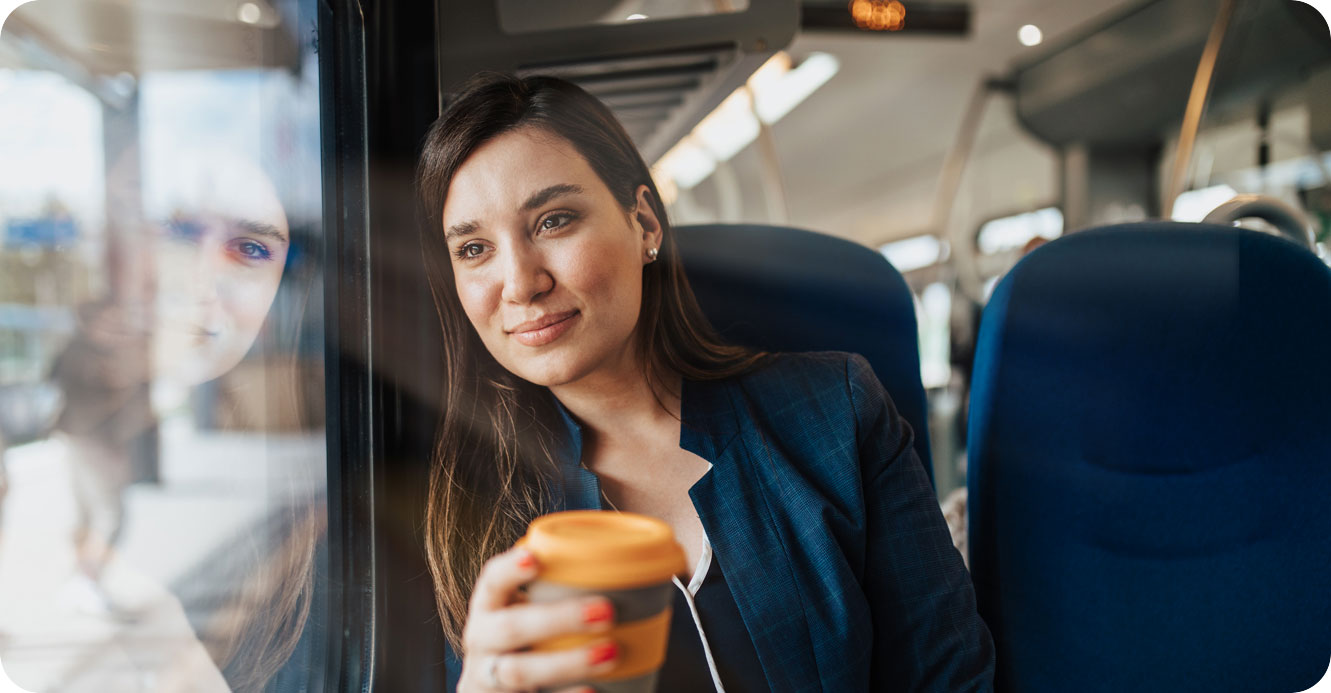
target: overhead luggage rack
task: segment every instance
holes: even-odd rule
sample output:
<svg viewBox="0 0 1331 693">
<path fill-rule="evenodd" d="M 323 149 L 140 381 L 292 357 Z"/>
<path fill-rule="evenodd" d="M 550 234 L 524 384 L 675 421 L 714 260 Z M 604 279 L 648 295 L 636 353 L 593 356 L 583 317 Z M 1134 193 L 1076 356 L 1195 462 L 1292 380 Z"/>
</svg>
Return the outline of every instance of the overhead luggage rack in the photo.
<svg viewBox="0 0 1331 693">
<path fill-rule="evenodd" d="M 1185 111 L 1191 85 L 1208 36 L 1210 20 L 1219 10 L 1221 0 L 1151 0 L 1111 19 L 1085 35 L 1049 49 L 1014 69 L 1016 115 L 1027 130 L 1045 142 L 1057 145 L 1079 142 L 1108 146 L 1156 144 L 1164 131 L 1172 130 Z M 1331 42 L 1326 41 L 1325 25 L 1316 25 L 1317 12 L 1303 3 L 1284 1 L 1241 3 L 1221 53 L 1209 101 L 1212 110 L 1248 103 L 1254 94 L 1268 93 L 1306 78 L 1308 72 L 1331 64 Z"/>
<path fill-rule="evenodd" d="M 752 0 L 746 10 L 728 13 L 616 24 L 599 24 L 515 33 L 506 32 L 493 4 L 464 2 L 465 7 L 453 9 L 439 27 L 440 92 L 443 102 L 470 76 L 479 70 L 498 70 L 522 75 L 551 74 L 573 81 L 604 101 L 621 121 L 649 163 L 659 158 L 777 51 L 789 44 L 798 27 L 799 11 L 795 0 Z"/>
</svg>

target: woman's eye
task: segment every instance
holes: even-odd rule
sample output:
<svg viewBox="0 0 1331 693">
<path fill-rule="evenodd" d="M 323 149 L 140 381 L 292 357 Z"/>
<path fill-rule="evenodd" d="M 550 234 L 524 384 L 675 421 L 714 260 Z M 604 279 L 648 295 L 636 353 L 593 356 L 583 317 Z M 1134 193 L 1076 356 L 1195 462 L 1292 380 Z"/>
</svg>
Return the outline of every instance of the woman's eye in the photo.
<svg viewBox="0 0 1331 693">
<path fill-rule="evenodd" d="M 552 230 L 560 228 L 566 225 L 573 220 L 574 216 L 568 213 L 558 213 L 545 217 L 540 224 L 540 230 L 545 231 Z"/>
<path fill-rule="evenodd" d="M 166 234 L 170 237 L 179 240 L 190 242 L 196 242 L 202 237 L 205 230 L 203 224 L 187 219 L 172 218 L 163 223 L 162 226 Z"/>
<path fill-rule="evenodd" d="M 264 261 L 272 259 L 272 254 L 267 247 L 260 243 L 250 240 L 243 239 L 231 243 L 231 250 L 245 260 L 254 260 Z"/>
<path fill-rule="evenodd" d="M 470 259 L 480 256 L 484 251 L 484 247 L 478 243 L 469 243 L 459 247 L 455 254 L 460 259 Z"/>
</svg>

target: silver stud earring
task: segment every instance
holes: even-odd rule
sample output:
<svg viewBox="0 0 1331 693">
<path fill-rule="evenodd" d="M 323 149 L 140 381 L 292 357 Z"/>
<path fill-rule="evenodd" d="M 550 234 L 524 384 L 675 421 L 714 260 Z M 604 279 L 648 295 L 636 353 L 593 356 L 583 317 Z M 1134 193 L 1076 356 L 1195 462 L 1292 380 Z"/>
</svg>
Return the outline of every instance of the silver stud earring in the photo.
<svg viewBox="0 0 1331 693">
<path fill-rule="evenodd" d="M 654 261 L 657 259 L 659 252 L 657 248 L 653 247 L 646 250 L 649 261 Z"/>
</svg>

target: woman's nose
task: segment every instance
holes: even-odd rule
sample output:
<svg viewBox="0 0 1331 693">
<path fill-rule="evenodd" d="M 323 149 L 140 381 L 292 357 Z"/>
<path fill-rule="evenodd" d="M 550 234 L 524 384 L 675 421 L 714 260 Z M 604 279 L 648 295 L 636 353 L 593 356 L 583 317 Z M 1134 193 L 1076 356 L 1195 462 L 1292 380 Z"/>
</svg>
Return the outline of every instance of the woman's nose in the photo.
<svg viewBox="0 0 1331 693">
<path fill-rule="evenodd" d="M 187 293 L 196 303 L 206 305 L 216 302 L 219 298 L 218 284 L 222 274 L 222 266 L 224 261 L 222 249 L 212 247 L 208 244 L 204 244 L 201 248 L 192 267 L 192 274 L 184 279 L 189 284 Z"/>
<path fill-rule="evenodd" d="M 507 253 L 503 289 L 501 297 L 505 302 L 518 303 L 529 303 L 553 288 L 554 282 L 552 275 L 548 271 L 541 255 L 530 247 L 519 246 Z"/>
</svg>

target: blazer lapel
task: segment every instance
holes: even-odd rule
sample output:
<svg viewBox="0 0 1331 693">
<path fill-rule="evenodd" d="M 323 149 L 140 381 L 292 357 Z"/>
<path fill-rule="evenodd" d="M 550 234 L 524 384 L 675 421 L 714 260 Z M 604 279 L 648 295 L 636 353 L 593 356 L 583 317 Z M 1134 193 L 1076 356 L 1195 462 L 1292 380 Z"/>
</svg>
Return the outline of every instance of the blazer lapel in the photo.
<svg viewBox="0 0 1331 693">
<path fill-rule="evenodd" d="M 559 415 L 565 435 L 561 437 L 562 444 L 556 451 L 559 475 L 556 480 L 556 487 L 552 489 L 551 507 L 556 511 L 571 510 L 602 509 L 599 477 L 581 465 L 581 453 L 583 438 L 582 427 L 551 393 L 550 398 Z"/>
<path fill-rule="evenodd" d="M 802 599 L 785 543 L 770 513 L 781 503 L 770 462 L 756 458 L 746 442 L 758 434 L 741 423 L 733 385 L 723 382 L 683 382 L 680 447 L 713 463 L 712 469 L 690 488 L 690 496 L 719 559 L 723 562 L 726 579 L 772 690 L 804 690 L 818 687 L 819 681 L 809 627 L 802 608 Z"/>
</svg>

